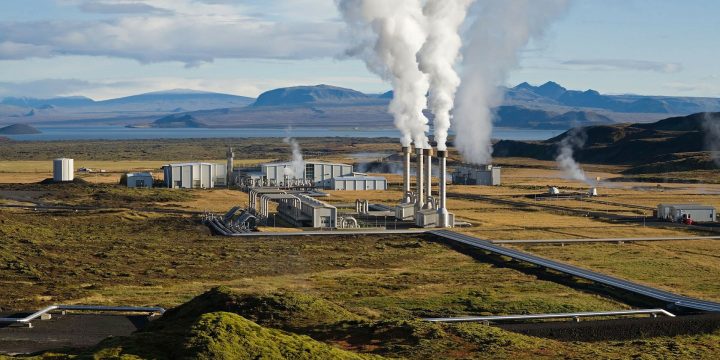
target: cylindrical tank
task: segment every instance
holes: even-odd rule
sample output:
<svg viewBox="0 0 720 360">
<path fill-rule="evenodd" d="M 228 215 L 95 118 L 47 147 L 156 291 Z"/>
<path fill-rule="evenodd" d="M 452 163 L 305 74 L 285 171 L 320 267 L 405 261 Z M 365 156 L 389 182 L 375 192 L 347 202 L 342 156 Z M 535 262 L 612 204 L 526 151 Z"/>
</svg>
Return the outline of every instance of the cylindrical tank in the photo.
<svg viewBox="0 0 720 360">
<path fill-rule="evenodd" d="M 60 158 L 53 160 L 53 180 L 56 182 L 68 182 L 74 180 L 74 160 L 66 158 Z"/>
</svg>

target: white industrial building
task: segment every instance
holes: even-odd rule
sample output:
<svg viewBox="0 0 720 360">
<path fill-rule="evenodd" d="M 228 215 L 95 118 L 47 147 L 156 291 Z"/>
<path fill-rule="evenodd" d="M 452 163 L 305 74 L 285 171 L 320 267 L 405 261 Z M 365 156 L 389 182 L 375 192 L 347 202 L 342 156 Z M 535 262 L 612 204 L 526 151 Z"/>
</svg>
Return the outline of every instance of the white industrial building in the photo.
<svg viewBox="0 0 720 360">
<path fill-rule="evenodd" d="M 198 162 L 196 163 L 181 163 L 164 165 L 163 168 L 165 186 L 169 188 L 213 188 L 217 186 L 226 186 L 227 182 L 227 166 L 220 164 Z"/>
<path fill-rule="evenodd" d="M 69 158 L 59 158 L 53 160 L 53 180 L 56 182 L 69 182 L 74 180 L 74 160 Z"/>
<path fill-rule="evenodd" d="M 242 176 L 254 184 L 263 184 L 261 186 L 275 186 L 308 185 L 315 187 L 332 190 L 387 190 L 387 181 L 384 177 L 353 173 L 353 165 L 314 161 L 305 161 L 302 174 L 296 174 L 292 171 L 285 171 L 293 168 L 293 162 L 283 162 L 262 164 L 259 173 L 246 173 Z"/>
<path fill-rule="evenodd" d="M 337 208 L 324 202 L 308 196 L 300 194 L 295 194 L 278 200 L 278 211 L 283 217 L 299 226 L 306 226 L 316 228 L 333 228 L 337 227 Z"/>
<path fill-rule="evenodd" d="M 125 177 L 127 188 L 152 188 L 154 180 L 152 173 L 146 172 L 140 172 L 138 173 L 127 173 Z"/>
<path fill-rule="evenodd" d="M 353 169 L 352 165 L 323 162 L 306 161 L 304 164 L 304 169 L 302 174 L 294 174 L 288 177 L 286 175 L 286 168 L 293 169 L 293 163 L 289 162 L 269 163 L 261 165 L 261 173 L 266 179 L 277 184 L 285 184 L 286 181 L 293 180 L 304 180 L 312 182 L 315 186 L 322 187 L 326 187 L 330 185 L 330 180 L 335 177 L 348 176 L 353 175 Z"/>
<path fill-rule="evenodd" d="M 458 185 L 475 185 L 496 186 L 501 185 L 501 167 L 490 165 L 486 165 L 481 167 L 476 167 L 464 166 L 456 168 L 452 175 L 452 183 Z"/>
<path fill-rule="evenodd" d="M 688 218 L 695 222 L 712 222 L 716 221 L 717 216 L 715 208 L 711 206 L 688 204 L 659 204 L 656 211 L 657 218 L 660 219 L 674 222 L 678 222 Z"/>
<path fill-rule="evenodd" d="M 336 177 L 331 179 L 329 189 L 332 190 L 387 190 L 387 181 L 385 177 L 375 176 L 356 175 L 354 176 L 344 176 Z"/>
</svg>

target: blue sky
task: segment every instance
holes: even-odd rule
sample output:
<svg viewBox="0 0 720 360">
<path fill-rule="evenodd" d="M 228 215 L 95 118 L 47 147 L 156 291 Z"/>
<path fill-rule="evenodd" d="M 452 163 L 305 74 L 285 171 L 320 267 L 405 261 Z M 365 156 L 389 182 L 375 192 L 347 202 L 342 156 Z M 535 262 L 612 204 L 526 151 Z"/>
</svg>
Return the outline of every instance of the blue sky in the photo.
<svg viewBox="0 0 720 360">
<path fill-rule="evenodd" d="M 245 1 L 223 0 L 4 0 L 0 2 L 0 96 L 34 96 L 83 95 L 102 99 L 164 89 L 187 88 L 255 96 L 263 91 L 282 86 L 325 83 L 371 92 L 384 92 L 389 86 L 367 71 L 361 61 L 339 58 L 347 43 L 342 33 L 343 27 L 332 0 Z M 720 97 L 720 48 L 718 44 L 720 2 L 711 0 L 574 0 L 569 12 L 549 29 L 545 37 L 530 44 L 521 54 L 521 66 L 510 74 L 508 86 L 525 81 L 536 84 L 551 80 L 573 89 L 593 88 L 606 93 L 635 93 L 640 94 Z"/>
</svg>

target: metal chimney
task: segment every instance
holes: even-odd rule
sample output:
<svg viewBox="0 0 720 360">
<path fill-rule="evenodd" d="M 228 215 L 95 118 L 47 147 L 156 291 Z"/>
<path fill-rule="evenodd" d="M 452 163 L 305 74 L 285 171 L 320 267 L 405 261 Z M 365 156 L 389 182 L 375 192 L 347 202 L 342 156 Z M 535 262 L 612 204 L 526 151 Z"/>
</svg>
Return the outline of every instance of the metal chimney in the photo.
<svg viewBox="0 0 720 360">
<path fill-rule="evenodd" d="M 428 200 L 423 208 L 429 209 L 433 206 L 432 202 L 429 200 L 432 195 L 432 161 L 433 149 L 429 148 L 424 150 L 425 161 L 426 171 L 424 175 L 426 183 L 426 195 Z"/>
<path fill-rule="evenodd" d="M 410 170 L 410 160 L 412 150 L 410 145 L 402 147 L 403 155 L 403 188 L 403 195 L 404 203 L 410 203 L 411 199 Z"/>
<path fill-rule="evenodd" d="M 449 213 L 447 209 L 446 198 L 446 190 L 447 170 L 446 165 L 447 155 L 447 151 L 439 150 L 437 155 L 439 163 L 439 198 L 438 219 L 438 223 L 439 227 L 445 228 L 450 227 Z"/>
<path fill-rule="evenodd" d="M 416 179 L 417 187 L 416 210 L 418 211 L 423 209 L 424 205 L 424 184 L 423 180 L 424 176 L 423 165 L 423 161 L 424 149 L 416 146 L 417 162 L 417 166 Z"/>
<path fill-rule="evenodd" d="M 226 182 L 226 186 L 230 187 L 233 183 L 234 158 L 234 153 L 232 147 L 229 147 L 227 151 L 227 167 Z"/>
</svg>

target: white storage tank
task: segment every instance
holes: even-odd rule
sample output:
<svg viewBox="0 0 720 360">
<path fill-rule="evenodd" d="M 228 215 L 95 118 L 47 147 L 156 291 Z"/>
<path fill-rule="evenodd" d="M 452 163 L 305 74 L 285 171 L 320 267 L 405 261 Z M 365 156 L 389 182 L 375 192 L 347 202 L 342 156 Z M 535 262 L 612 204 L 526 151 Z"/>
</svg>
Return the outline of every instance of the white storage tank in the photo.
<svg viewBox="0 0 720 360">
<path fill-rule="evenodd" d="M 74 180 L 74 160 L 67 158 L 59 158 L 53 160 L 53 180 L 56 182 L 69 182 Z"/>
</svg>

